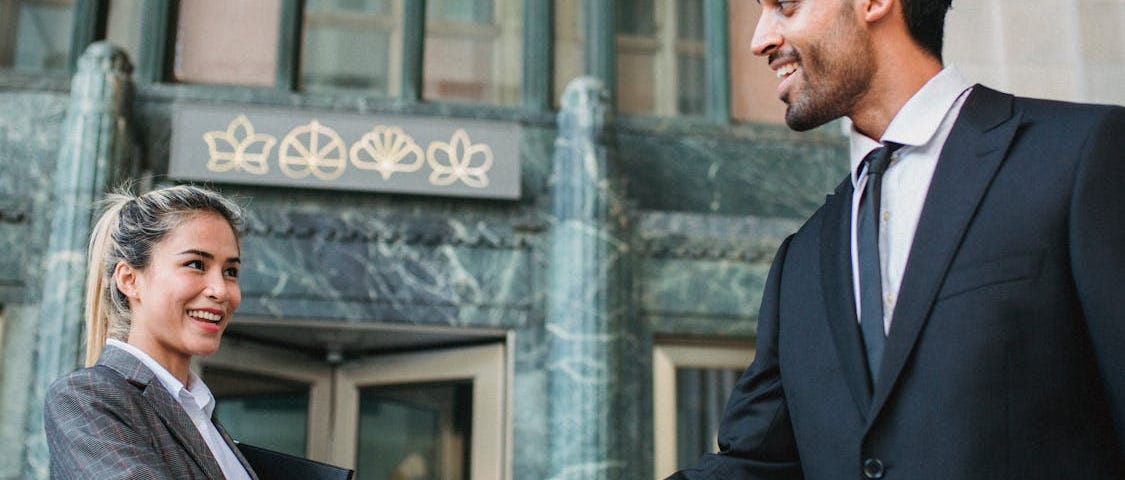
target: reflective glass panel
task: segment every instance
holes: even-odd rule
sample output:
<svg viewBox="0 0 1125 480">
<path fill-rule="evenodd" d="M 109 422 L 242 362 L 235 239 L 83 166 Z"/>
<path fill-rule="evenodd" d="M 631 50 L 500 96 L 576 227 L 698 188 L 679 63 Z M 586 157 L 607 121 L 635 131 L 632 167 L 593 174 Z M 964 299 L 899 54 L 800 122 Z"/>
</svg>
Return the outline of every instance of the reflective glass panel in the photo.
<svg viewBox="0 0 1125 480">
<path fill-rule="evenodd" d="M 426 1 L 426 37 L 424 41 L 423 93 L 424 99 L 462 101 L 500 105 L 516 105 L 519 101 L 521 78 L 521 19 L 520 0 L 470 0 Z"/>
<path fill-rule="evenodd" d="M 553 2 L 554 16 L 554 46 L 553 50 L 554 62 L 553 83 L 553 105 L 558 108 L 563 93 L 569 82 L 581 75 L 583 70 L 585 42 L 583 33 L 584 23 L 581 0 L 557 0 Z"/>
<path fill-rule="evenodd" d="M 26 0 L 10 2 L 0 2 L 0 65 L 23 71 L 44 71 L 65 72 L 71 43 L 73 8 L 72 1 L 66 0 Z"/>
<path fill-rule="evenodd" d="M 309 385 L 288 380 L 218 368 L 207 367 L 201 375 L 216 399 L 215 415 L 232 436 L 242 442 L 302 457 L 306 457 L 309 401 Z"/>
<path fill-rule="evenodd" d="M 235 2 L 223 0 L 192 0 L 179 2 L 179 12 L 173 72 L 174 79 L 178 82 L 254 86 L 271 86 L 275 84 L 280 18 L 280 0 L 242 0 Z"/>
<path fill-rule="evenodd" d="M 717 430 L 723 409 L 733 387 L 742 372 L 740 369 L 707 368 L 676 368 L 676 376 L 677 468 L 685 468 L 695 465 L 701 454 L 717 452 Z"/>
<path fill-rule="evenodd" d="M 128 56 L 131 63 L 135 66 L 138 62 L 138 55 L 144 20 L 144 0 L 110 0 L 107 18 L 106 39 L 113 44 L 123 49 Z"/>
<path fill-rule="evenodd" d="M 356 462 L 356 478 L 362 480 L 396 480 L 400 479 L 421 480 L 458 480 L 468 478 L 472 408 L 472 384 L 468 382 L 449 382 L 384 386 L 372 386 L 360 388 L 359 420 Z"/>
<path fill-rule="evenodd" d="M 309 91 L 341 90 L 355 90 L 378 95 L 398 95 L 401 67 L 402 0 L 308 0 L 305 10 L 301 60 L 301 89 Z"/>
<path fill-rule="evenodd" d="M 616 2 L 617 108 L 624 113 L 670 116 L 703 114 L 706 101 L 704 20 L 703 0 L 623 0 Z"/>
<path fill-rule="evenodd" d="M 776 90 L 778 81 L 773 71 L 768 67 L 766 59 L 753 55 L 750 46 L 755 27 L 761 12 L 761 6 L 756 2 L 740 0 L 730 0 L 728 4 L 729 20 L 729 46 L 731 85 L 731 115 L 733 120 L 743 122 L 783 123 L 785 106 L 777 97 Z"/>
</svg>

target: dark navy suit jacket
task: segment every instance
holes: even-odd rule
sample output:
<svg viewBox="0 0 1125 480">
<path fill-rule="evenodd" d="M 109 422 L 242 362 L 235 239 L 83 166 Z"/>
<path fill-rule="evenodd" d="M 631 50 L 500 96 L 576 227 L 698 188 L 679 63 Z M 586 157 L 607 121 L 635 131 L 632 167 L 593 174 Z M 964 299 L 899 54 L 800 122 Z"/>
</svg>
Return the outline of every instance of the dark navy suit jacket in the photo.
<svg viewBox="0 0 1125 480">
<path fill-rule="evenodd" d="M 759 316 L 756 359 L 735 386 L 719 430 L 720 453 L 703 456 L 698 466 L 675 475 L 684 479 L 811 479 L 996 480 L 1125 479 L 1125 108 L 1018 98 L 977 85 L 968 98 L 943 149 L 920 218 L 896 305 L 878 379 L 869 379 L 853 299 L 849 244 L 851 184 L 846 180 L 800 230 L 782 244 L 769 275 Z"/>
</svg>

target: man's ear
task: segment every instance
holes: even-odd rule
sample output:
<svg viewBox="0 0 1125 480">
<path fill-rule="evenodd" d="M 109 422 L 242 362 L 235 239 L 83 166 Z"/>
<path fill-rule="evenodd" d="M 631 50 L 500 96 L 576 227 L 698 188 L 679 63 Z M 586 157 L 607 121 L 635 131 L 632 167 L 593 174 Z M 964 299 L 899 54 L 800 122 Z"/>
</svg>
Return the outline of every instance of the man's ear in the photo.
<svg viewBox="0 0 1125 480">
<path fill-rule="evenodd" d="M 118 262 L 114 270 L 113 277 L 116 286 L 125 296 L 131 300 L 135 300 L 139 299 L 138 279 L 139 272 L 125 262 Z"/>
<path fill-rule="evenodd" d="M 899 0 L 866 0 L 866 5 L 864 13 L 865 20 L 870 23 L 874 23 L 888 16 L 894 9 Z"/>
</svg>

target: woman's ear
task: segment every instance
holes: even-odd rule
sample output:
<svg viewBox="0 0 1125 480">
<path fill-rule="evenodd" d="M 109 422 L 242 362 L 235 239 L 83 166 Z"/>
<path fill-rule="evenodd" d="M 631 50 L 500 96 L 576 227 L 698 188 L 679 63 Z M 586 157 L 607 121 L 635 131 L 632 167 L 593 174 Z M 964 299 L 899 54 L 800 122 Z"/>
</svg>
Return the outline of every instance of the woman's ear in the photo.
<svg viewBox="0 0 1125 480">
<path fill-rule="evenodd" d="M 114 270 L 113 276 L 117 289 L 122 292 L 125 296 L 131 300 L 139 300 L 139 295 L 138 282 L 139 272 L 131 266 L 124 262 L 118 262 Z"/>
</svg>

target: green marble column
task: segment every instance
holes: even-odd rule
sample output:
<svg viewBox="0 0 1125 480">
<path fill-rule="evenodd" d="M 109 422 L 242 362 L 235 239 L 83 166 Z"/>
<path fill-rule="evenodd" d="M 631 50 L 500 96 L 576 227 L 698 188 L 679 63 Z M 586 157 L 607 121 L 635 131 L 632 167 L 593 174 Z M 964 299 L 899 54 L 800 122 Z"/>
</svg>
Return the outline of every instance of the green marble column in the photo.
<svg viewBox="0 0 1125 480">
<path fill-rule="evenodd" d="M 550 235 L 551 242 L 546 325 L 549 350 L 549 478 L 585 480 L 630 478 L 638 470 L 625 423 L 629 422 L 622 390 L 636 378 L 624 378 L 624 353 L 636 340 L 628 327 L 632 309 L 627 213 L 615 163 L 612 136 L 607 134 L 606 125 L 611 112 L 606 88 L 600 80 L 584 76 L 571 82 L 564 93 L 558 118 L 559 134 L 555 147 L 551 193 L 554 221 Z"/>
<path fill-rule="evenodd" d="M 36 339 L 28 424 L 25 478 L 47 478 L 48 452 L 43 432 L 42 404 L 46 388 L 56 378 L 80 366 L 84 349 L 82 333 L 86 263 L 86 246 L 93 221 L 93 206 L 108 189 L 134 174 L 131 168 L 133 143 L 128 126 L 131 91 L 131 65 L 123 51 L 105 42 L 97 42 L 89 46 L 78 61 L 78 68 L 71 85 L 71 101 L 64 124 L 52 194 L 51 229 L 42 267 L 45 271 L 42 294 L 41 315 Z"/>
</svg>

